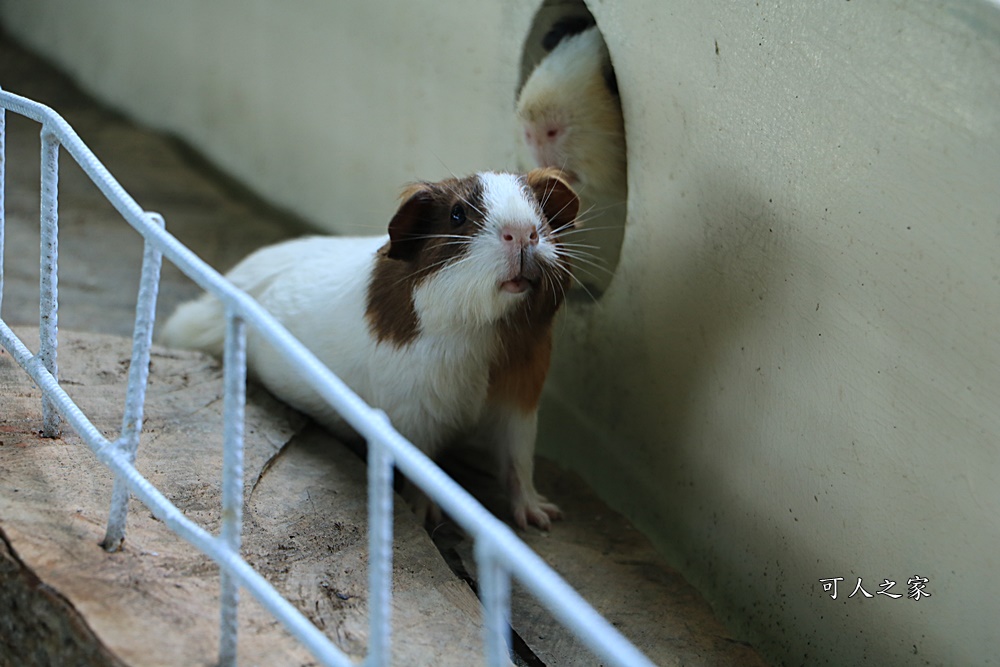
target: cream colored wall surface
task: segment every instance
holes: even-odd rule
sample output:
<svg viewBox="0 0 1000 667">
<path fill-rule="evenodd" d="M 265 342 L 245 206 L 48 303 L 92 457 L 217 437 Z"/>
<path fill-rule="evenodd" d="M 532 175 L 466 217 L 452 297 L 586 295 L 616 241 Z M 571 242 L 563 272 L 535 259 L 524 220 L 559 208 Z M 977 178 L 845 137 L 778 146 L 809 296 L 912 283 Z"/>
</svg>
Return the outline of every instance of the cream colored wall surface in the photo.
<svg viewBox="0 0 1000 667">
<path fill-rule="evenodd" d="M 709 597 L 719 614 L 779 664 L 968 665 L 995 663 L 998 645 L 1000 524 L 1000 259 L 1000 10 L 989 2 L 689 3 L 636 0 L 590 4 L 610 48 L 622 94 L 629 148 L 629 217 L 620 265 L 605 297 L 591 305 L 574 303 L 563 316 L 542 424 L 542 449 L 583 473 L 613 504 L 624 510 Z M 279 203 L 339 232 L 383 228 L 402 181 L 516 164 L 512 110 L 522 45 L 538 5 L 534 2 L 200 3 L 1 1 L 0 12 L 9 31 L 55 58 L 89 88 L 142 120 L 181 134 L 230 171 Z M 925 576 L 931 597 L 909 600 L 906 581 Z M 819 579 L 842 576 L 836 601 L 824 592 Z M 897 600 L 878 593 L 884 579 L 896 581 Z M 860 576 L 871 597 L 850 596 Z"/>
</svg>

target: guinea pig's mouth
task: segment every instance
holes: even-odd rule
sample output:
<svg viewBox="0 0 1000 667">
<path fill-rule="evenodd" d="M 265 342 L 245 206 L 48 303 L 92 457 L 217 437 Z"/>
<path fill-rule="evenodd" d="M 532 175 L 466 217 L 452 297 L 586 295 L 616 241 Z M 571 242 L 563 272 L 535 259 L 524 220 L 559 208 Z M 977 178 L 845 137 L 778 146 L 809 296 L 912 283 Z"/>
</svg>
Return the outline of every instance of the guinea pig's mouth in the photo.
<svg viewBox="0 0 1000 667">
<path fill-rule="evenodd" d="M 533 288 L 536 282 L 522 276 L 517 276 L 517 277 L 502 282 L 500 286 L 501 291 L 513 294 L 521 294 Z"/>
</svg>

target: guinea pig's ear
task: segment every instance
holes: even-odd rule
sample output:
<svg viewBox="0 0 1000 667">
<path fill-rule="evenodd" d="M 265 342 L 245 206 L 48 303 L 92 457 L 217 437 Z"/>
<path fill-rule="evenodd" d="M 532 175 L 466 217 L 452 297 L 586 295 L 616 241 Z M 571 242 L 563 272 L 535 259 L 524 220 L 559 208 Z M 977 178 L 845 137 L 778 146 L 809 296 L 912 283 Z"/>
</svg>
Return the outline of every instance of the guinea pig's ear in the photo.
<svg viewBox="0 0 1000 667">
<path fill-rule="evenodd" d="M 573 227 L 579 211 L 579 198 L 568 182 L 564 174 L 558 169 L 549 167 L 530 171 L 526 177 L 527 183 L 534 193 L 553 231 L 560 232 Z"/>
<path fill-rule="evenodd" d="M 434 202 L 433 192 L 425 184 L 415 184 L 408 187 L 401 195 L 403 202 L 390 222 L 388 228 L 390 243 L 387 256 L 392 259 L 410 260 L 414 258 L 426 237 L 428 226 L 431 221 Z"/>
</svg>

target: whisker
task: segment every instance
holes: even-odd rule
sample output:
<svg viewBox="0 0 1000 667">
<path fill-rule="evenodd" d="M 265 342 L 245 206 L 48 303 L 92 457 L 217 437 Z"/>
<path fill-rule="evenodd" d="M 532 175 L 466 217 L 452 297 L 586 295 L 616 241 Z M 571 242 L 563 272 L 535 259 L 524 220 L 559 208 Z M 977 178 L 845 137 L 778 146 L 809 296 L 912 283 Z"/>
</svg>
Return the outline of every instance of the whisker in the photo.
<svg viewBox="0 0 1000 667">
<path fill-rule="evenodd" d="M 557 250 L 561 250 L 570 253 L 570 252 L 587 255 L 591 255 L 596 254 L 589 251 L 599 251 L 603 250 L 603 246 L 596 244 L 590 244 L 579 241 L 567 241 L 560 238 L 556 244 Z"/>
<path fill-rule="evenodd" d="M 405 236 L 406 240 L 422 240 L 445 239 L 454 239 L 452 243 L 458 245 L 462 243 L 468 244 L 472 241 L 471 237 L 459 234 L 423 234 L 419 235 L 413 235 Z"/>
<path fill-rule="evenodd" d="M 465 255 L 456 261 L 454 256 L 444 258 L 426 266 L 421 268 L 413 274 L 409 275 L 405 275 L 395 282 L 394 287 L 402 284 L 412 277 L 419 278 L 447 265 L 451 262 L 451 266 L 456 266 L 471 259 L 472 255 Z M 465 244 L 457 244 L 460 245 L 467 245 Z"/>
<path fill-rule="evenodd" d="M 580 258 L 570 262 L 574 271 L 584 273 L 592 277 L 597 278 L 604 275 L 609 276 L 613 275 L 613 271 L 601 264 Z"/>
<path fill-rule="evenodd" d="M 460 178 L 451 169 L 440 157 L 438 154 L 432 151 L 432 153 L 437 160 L 446 171 L 450 174 L 452 178 L 457 180 Z"/>
<path fill-rule="evenodd" d="M 573 200 L 571 199 L 566 202 L 552 217 L 557 217 L 571 205 Z M 576 222 L 579 218 L 579 211 L 577 215 L 573 221 L 566 224 L 572 224 Z M 550 192 L 548 196 L 551 197 L 551 195 L 554 191 L 554 187 Z"/>
<path fill-rule="evenodd" d="M 456 261 L 452 261 L 449 265 L 449 261 L 453 260 L 454 258 L 445 259 L 433 265 L 433 269 L 444 265 L 444 268 L 451 268 L 460 266 L 465 263 L 473 260 L 473 255 L 466 255 Z"/>
<path fill-rule="evenodd" d="M 613 273 L 604 265 L 585 258 L 562 258 L 562 264 L 569 266 L 575 272 L 586 272 L 593 276 L 597 275 L 592 271 L 598 271 L 603 275 L 610 275 Z"/>
<path fill-rule="evenodd" d="M 572 275 L 572 271 L 564 266 L 560 266 L 560 273 L 570 278 L 569 282 L 560 280 L 557 286 L 560 292 L 560 299 L 565 300 L 568 295 L 569 286 L 571 285 Z"/>
<path fill-rule="evenodd" d="M 586 196 L 586 192 L 581 192 L 582 198 L 589 204 L 583 213 L 601 213 L 611 209 L 619 207 L 627 203 L 627 199 L 620 199 L 608 200 L 599 198 L 591 199 Z"/>
<path fill-rule="evenodd" d="M 611 275 L 612 271 L 607 267 L 607 261 L 603 258 L 585 251 L 569 251 L 561 248 L 558 252 L 558 256 L 565 259 L 568 258 L 575 266 L 578 264 L 584 264 L 607 273 Z"/>
<path fill-rule="evenodd" d="M 605 211 L 613 208 L 620 207 L 627 204 L 627 198 L 619 199 L 609 200 L 599 206 L 593 205 L 600 211 Z"/>
<path fill-rule="evenodd" d="M 592 203 L 582 212 L 578 215 L 578 219 L 583 218 L 590 219 L 601 216 L 609 212 L 619 208 L 626 203 L 626 200 L 618 200 L 599 205 L 596 203 Z"/>
<path fill-rule="evenodd" d="M 460 193 L 455 187 L 450 184 L 446 184 L 445 187 L 464 204 L 468 206 L 483 218 L 487 215 L 478 207 L 473 204 Z M 481 223 L 477 221 L 473 221 L 477 226 L 482 227 Z M 457 177 L 453 177 L 457 180 L 462 180 Z"/>
<path fill-rule="evenodd" d="M 575 281 L 579 288 L 583 290 L 594 303 L 596 303 L 597 299 L 594 295 L 580 279 L 576 276 L 571 273 L 570 272 L 570 276 L 573 281 Z"/>
<path fill-rule="evenodd" d="M 592 231 L 609 230 L 619 230 L 623 228 L 615 225 L 601 225 L 603 226 L 587 227 L 583 228 L 571 229 L 558 233 L 562 237 L 567 237 L 582 233 L 585 234 Z"/>
<path fill-rule="evenodd" d="M 445 258 L 418 270 L 415 274 L 405 275 L 395 282 L 393 286 L 398 286 L 403 284 L 412 277 L 415 278 L 419 278 L 447 264 L 452 258 Z M 469 258 L 466 257 L 454 263 L 454 265 L 458 265 Z"/>
<path fill-rule="evenodd" d="M 553 274 L 554 272 L 545 273 L 545 282 L 548 290 L 554 294 L 559 301 L 565 300 L 566 290 L 562 282 L 562 281 L 557 282 Z"/>
<path fill-rule="evenodd" d="M 565 247 L 557 249 L 557 254 L 560 256 L 565 256 L 573 258 L 582 258 L 599 259 L 600 255 L 596 252 L 592 252 L 590 248 L 600 251 L 599 247 L 590 246 L 589 248 L 587 247 L 576 248 L 572 247 Z"/>
<path fill-rule="evenodd" d="M 573 266 L 574 270 L 578 271 L 596 279 L 600 278 L 602 276 L 612 276 L 614 272 L 607 268 L 598 264 L 581 260 L 579 263 L 574 262 Z M 584 266 L 580 266 L 581 262 Z"/>
<path fill-rule="evenodd" d="M 560 227 L 557 231 L 560 232 L 565 229 L 574 227 L 578 228 L 588 228 L 589 221 L 600 217 L 607 207 L 603 207 L 602 210 L 598 210 L 595 204 L 591 204 L 588 208 L 578 213 L 575 219 Z"/>
<path fill-rule="evenodd" d="M 580 243 L 578 242 L 561 242 L 561 245 L 570 250 L 600 250 L 601 246 L 597 245 Z"/>
</svg>

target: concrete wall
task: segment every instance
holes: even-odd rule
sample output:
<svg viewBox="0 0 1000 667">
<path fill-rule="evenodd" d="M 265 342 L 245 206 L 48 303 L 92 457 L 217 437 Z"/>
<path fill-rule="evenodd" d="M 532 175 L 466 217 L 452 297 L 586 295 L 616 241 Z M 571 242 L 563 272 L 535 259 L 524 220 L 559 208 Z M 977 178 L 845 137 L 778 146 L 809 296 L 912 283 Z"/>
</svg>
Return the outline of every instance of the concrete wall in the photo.
<svg viewBox="0 0 1000 667">
<path fill-rule="evenodd" d="M 996 660 L 1000 545 L 1000 187 L 1000 9 L 988 1 L 683 3 L 636 0 L 591 5 L 617 66 L 629 141 L 629 213 L 621 261 L 611 287 L 597 304 L 575 304 L 564 316 L 543 421 L 543 449 L 575 468 L 638 523 L 708 596 L 722 617 L 777 661 L 789 664 L 986 664 Z M 512 110 L 524 37 L 530 32 L 538 0 L 333 3 L 172 2 L 0 0 L 0 15 L 9 31 L 62 64 L 89 89 L 144 122 L 179 133 L 261 193 L 337 232 L 381 229 L 393 208 L 397 187 L 404 181 L 518 164 Z M 903 598 L 849 596 L 860 577 L 871 595 L 889 578 Z M 929 599 L 907 599 L 906 581 L 915 574 L 928 578 Z M 835 602 L 818 580 L 843 576 Z"/>
</svg>

